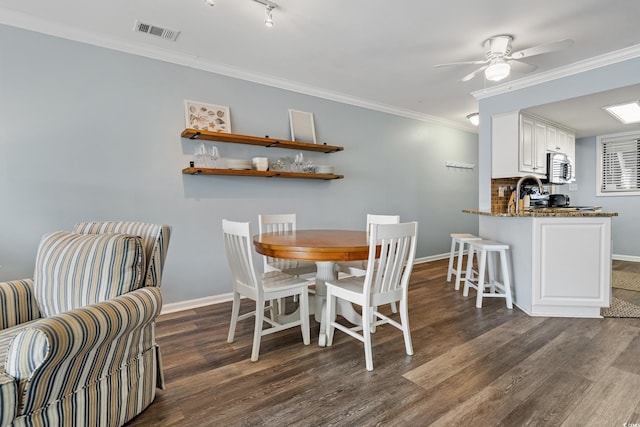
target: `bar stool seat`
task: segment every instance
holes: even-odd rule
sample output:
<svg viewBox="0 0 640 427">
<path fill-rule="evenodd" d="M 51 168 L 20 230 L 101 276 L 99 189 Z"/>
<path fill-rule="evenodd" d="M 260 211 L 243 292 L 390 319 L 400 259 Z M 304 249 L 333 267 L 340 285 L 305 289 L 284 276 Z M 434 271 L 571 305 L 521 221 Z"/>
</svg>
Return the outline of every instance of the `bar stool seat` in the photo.
<svg viewBox="0 0 640 427">
<path fill-rule="evenodd" d="M 478 241 L 482 239 L 481 237 L 467 233 L 451 233 L 451 246 L 447 277 L 447 282 L 450 282 L 454 273 L 456 275 L 455 290 L 460 290 L 460 282 L 464 273 L 462 269 L 463 261 L 463 254 L 465 247 L 465 245 L 472 241 Z M 453 267 L 456 254 L 457 251 L 457 264 L 455 270 Z M 459 248 L 456 250 L 456 245 Z"/>
<path fill-rule="evenodd" d="M 487 240 L 469 241 L 468 259 L 465 277 L 465 282 L 463 292 L 463 296 L 468 296 L 469 288 L 473 288 L 477 290 L 476 305 L 477 308 L 481 308 L 483 297 L 494 297 L 505 298 L 507 308 L 512 310 L 513 304 L 511 291 L 510 274 L 507 256 L 507 252 L 509 245 L 503 243 Z M 496 256 L 498 256 L 502 275 L 502 283 L 497 280 L 495 268 Z M 477 252 L 478 268 L 478 272 L 477 277 L 474 277 L 473 264 L 473 254 Z M 488 270 L 489 281 L 485 284 L 485 272 Z M 491 257 L 487 263 L 488 255 Z"/>
</svg>

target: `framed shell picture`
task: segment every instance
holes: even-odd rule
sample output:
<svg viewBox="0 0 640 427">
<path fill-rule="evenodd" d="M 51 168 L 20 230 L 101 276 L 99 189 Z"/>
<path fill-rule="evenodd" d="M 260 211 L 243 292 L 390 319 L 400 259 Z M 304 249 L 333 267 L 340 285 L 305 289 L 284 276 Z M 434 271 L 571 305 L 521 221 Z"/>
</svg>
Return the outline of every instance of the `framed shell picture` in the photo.
<svg viewBox="0 0 640 427">
<path fill-rule="evenodd" d="M 229 107 L 210 104 L 195 101 L 185 100 L 185 113 L 186 127 L 191 129 L 202 130 L 225 133 L 231 133 L 231 128 Z"/>
</svg>

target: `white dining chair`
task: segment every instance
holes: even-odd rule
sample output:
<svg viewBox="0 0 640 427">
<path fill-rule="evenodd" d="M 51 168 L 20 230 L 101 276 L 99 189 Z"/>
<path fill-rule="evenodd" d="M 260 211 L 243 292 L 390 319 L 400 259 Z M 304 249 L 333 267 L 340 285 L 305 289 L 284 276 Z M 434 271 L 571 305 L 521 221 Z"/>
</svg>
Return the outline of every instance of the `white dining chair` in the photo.
<svg viewBox="0 0 640 427">
<path fill-rule="evenodd" d="M 290 275 L 299 276 L 314 274 L 318 271 L 315 262 L 309 262 L 277 258 L 267 256 L 263 256 L 265 272 L 272 271 L 280 271 Z M 278 233 L 296 231 L 296 213 L 289 213 L 287 214 L 259 214 L 259 233 Z M 285 299 L 280 299 L 277 301 L 279 314 L 284 314 L 285 310 Z M 294 303 L 297 298 L 294 297 Z"/>
<path fill-rule="evenodd" d="M 224 242 L 233 282 L 233 301 L 231 321 L 227 341 L 233 343 L 237 321 L 255 316 L 255 323 L 251 361 L 257 361 L 262 336 L 297 326 L 301 327 L 304 345 L 308 345 L 310 341 L 308 281 L 279 271 L 270 271 L 257 276 L 254 268 L 252 255 L 251 226 L 249 222 L 237 222 L 222 220 Z M 299 297 L 300 311 L 300 318 L 284 324 L 279 323 L 272 303 L 265 305 L 265 303 L 295 295 Z M 255 301 L 255 310 L 239 316 L 240 300 L 243 296 Z M 267 329 L 263 329 L 264 322 L 270 325 Z M 271 316 L 264 316 L 268 309 Z"/>
<path fill-rule="evenodd" d="M 285 273 L 297 276 L 308 274 L 315 274 L 317 270 L 315 262 L 308 262 L 276 258 L 267 256 L 263 256 L 264 262 L 264 271 L 281 271 Z M 289 214 L 259 214 L 259 233 L 278 233 L 296 231 L 296 213 Z"/>
<path fill-rule="evenodd" d="M 354 276 L 364 276 L 367 268 L 367 260 L 362 261 L 355 261 L 339 263 L 338 268 L 339 272 Z M 367 214 L 366 230 L 369 235 L 372 224 L 398 224 L 400 221 L 400 215 L 389 215 Z M 397 307 L 393 301 L 390 305 L 392 313 L 397 313 Z"/>
<path fill-rule="evenodd" d="M 408 286 L 415 259 L 417 228 L 417 222 L 396 224 L 372 224 L 369 239 L 369 259 L 365 275 L 358 277 L 352 276 L 326 283 L 327 307 L 325 316 L 327 346 L 332 346 L 335 328 L 359 340 L 364 343 L 366 370 L 373 370 L 372 344 L 371 335 L 376 325 L 389 324 L 403 331 L 406 353 L 412 355 L 413 351 L 408 318 Z M 362 325 L 349 327 L 336 322 L 336 302 L 337 298 L 362 306 Z M 400 323 L 379 312 L 376 306 L 399 301 Z M 380 244 L 380 256 L 376 259 L 376 246 Z"/>
<path fill-rule="evenodd" d="M 367 259 L 362 261 L 341 262 L 337 265 L 340 272 L 354 276 L 364 276 L 367 265 Z M 387 215 L 367 214 L 366 224 L 366 228 L 368 235 L 370 232 L 370 228 L 372 224 L 398 224 L 400 221 L 400 215 Z"/>
</svg>

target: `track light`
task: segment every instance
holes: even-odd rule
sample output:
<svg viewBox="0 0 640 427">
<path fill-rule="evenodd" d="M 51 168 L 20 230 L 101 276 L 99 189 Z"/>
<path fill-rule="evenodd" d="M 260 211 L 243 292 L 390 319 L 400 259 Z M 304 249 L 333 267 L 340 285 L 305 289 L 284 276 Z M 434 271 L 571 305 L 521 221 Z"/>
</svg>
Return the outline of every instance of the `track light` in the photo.
<svg viewBox="0 0 640 427">
<path fill-rule="evenodd" d="M 272 14 L 271 12 L 275 6 L 269 5 L 266 6 L 265 15 L 265 26 L 269 27 L 273 27 L 274 24 Z"/>
<path fill-rule="evenodd" d="M 273 27 L 274 23 L 272 11 L 279 6 L 275 3 L 274 3 L 269 0 L 252 0 L 265 6 L 265 18 L 264 22 L 265 26 L 269 27 Z M 206 4 L 212 7 L 215 6 L 215 0 L 203 0 L 205 4 Z"/>
<path fill-rule="evenodd" d="M 475 112 L 468 115 L 466 117 L 474 126 L 478 126 L 479 124 L 479 113 Z"/>
<path fill-rule="evenodd" d="M 277 4 L 272 2 L 268 0 L 252 0 L 263 5 L 266 7 L 265 12 L 265 19 L 264 24 L 268 27 L 272 27 L 274 24 L 272 13 L 273 9 L 277 8 L 278 6 Z"/>
</svg>

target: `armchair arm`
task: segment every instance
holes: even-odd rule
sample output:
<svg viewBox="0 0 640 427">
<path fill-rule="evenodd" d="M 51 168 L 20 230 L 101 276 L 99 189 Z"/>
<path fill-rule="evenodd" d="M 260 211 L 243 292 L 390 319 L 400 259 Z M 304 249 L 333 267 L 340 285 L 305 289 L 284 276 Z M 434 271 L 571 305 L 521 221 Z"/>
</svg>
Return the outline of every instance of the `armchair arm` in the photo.
<svg viewBox="0 0 640 427">
<path fill-rule="evenodd" d="M 39 310 L 34 297 L 33 284 L 33 279 L 25 279 L 0 283 L 0 330 L 9 328 L 41 317 Z"/>
<path fill-rule="evenodd" d="M 16 416 L 18 404 L 17 401 L 17 384 L 14 378 L 13 378 L 0 372 L 0 427 L 11 426 Z"/>
<path fill-rule="evenodd" d="M 162 304 L 160 289 L 151 287 L 146 287 L 127 293 L 107 301 L 41 319 L 15 337 L 9 346 L 6 363 L 6 372 L 19 380 L 19 395 L 23 397 L 22 409 L 25 413 L 59 399 L 118 370 L 139 355 L 155 348 L 153 322 L 160 312 Z"/>
</svg>

